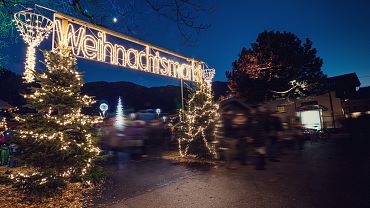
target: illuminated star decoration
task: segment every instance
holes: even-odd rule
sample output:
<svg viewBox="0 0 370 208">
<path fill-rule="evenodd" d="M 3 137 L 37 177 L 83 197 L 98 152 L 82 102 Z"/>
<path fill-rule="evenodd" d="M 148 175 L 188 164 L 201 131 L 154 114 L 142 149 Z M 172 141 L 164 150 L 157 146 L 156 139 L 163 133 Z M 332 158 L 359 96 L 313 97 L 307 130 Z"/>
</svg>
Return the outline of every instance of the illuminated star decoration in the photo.
<svg viewBox="0 0 370 208">
<path fill-rule="evenodd" d="M 53 27 L 53 21 L 49 19 L 44 16 L 25 10 L 27 11 L 21 11 L 14 14 L 14 21 L 17 28 L 24 41 L 24 42 L 28 44 L 26 56 L 24 78 L 26 83 L 32 82 L 34 79 L 35 66 L 36 60 L 36 56 L 35 49 L 44 39 L 48 38 L 49 34 Z"/>
</svg>

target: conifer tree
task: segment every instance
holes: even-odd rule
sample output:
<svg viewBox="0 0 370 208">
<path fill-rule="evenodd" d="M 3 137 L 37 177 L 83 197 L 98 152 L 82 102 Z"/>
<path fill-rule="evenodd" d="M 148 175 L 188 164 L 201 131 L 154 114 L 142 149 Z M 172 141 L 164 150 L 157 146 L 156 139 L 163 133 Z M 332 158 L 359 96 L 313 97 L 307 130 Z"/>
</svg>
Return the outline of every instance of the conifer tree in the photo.
<svg viewBox="0 0 370 208">
<path fill-rule="evenodd" d="M 83 84 L 82 74 L 76 71 L 76 59 L 72 53 L 67 47 L 53 52 L 44 51 L 46 69 L 41 74 L 35 73 L 37 83 L 30 89 L 32 94 L 24 95 L 27 102 L 26 107 L 30 109 L 31 113 L 15 116 L 20 124 L 16 130 L 15 139 L 15 143 L 18 144 L 21 152 L 18 159 L 21 164 L 27 167 L 25 171 L 13 174 L 12 178 L 16 180 L 16 186 L 35 193 L 53 193 L 64 186 L 68 182 L 90 182 L 92 170 L 94 166 L 94 162 L 98 157 L 100 151 L 97 145 L 97 137 L 93 128 L 94 123 L 98 122 L 100 118 L 81 114 L 82 107 L 87 107 L 95 102 L 91 97 L 79 94 Z"/>
<path fill-rule="evenodd" d="M 228 85 L 230 93 L 234 96 L 245 99 L 251 102 L 257 102 L 273 100 L 279 98 L 294 98 L 321 94 L 326 91 L 326 76 L 321 69 L 323 62 L 321 58 L 317 56 L 317 50 L 313 47 L 313 43 L 308 39 L 303 42 L 294 34 L 289 32 L 269 31 L 265 31 L 259 34 L 255 42 L 251 44 L 251 48 L 243 48 L 238 59 L 232 63 L 232 70 L 225 73 L 228 80 Z"/>
<path fill-rule="evenodd" d="M 114 125 L 118 130 L 122 131 L 124 128 L 124 114 L 122 102 L 121 98 L 119 95 L 117 106 L 116 112 L 116 116 Z"/>
<path fill-rule="evenodd" d="M 178 139 L 180 155 L 184 157 L 194 157 L 204 159 L 211 159 L 217 157 L 217 153 L 215 149 L 214 143 L 217 139 L 216 136 L 216 126 L 220 116 L 218 111 L 219 109 L 218 105 L 213 100 L 213 96 L 211 87 L 211 83 L 204 82 L 196 85 L 195 91 L 191 92 L 188 102 L 187 100 L 187 109 L 180 113 L 180 120 L 175 129 Z"/>
</svg>

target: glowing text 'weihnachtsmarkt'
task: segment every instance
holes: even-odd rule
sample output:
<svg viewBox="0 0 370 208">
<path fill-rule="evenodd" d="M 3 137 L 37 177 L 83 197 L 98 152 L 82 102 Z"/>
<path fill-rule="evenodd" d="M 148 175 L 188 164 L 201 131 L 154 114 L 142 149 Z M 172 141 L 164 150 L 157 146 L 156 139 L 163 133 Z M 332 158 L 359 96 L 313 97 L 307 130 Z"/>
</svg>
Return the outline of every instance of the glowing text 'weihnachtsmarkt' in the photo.
<svg viewBox="0 0 370 208">
<path fill-rule="evenodd" d="M 143 48 L 143 50 L 139 50 L 111 42 L 107 40 L 107 35 L 112 35 L 101 29 L 92 29 L 88 27 L 89 23 L 83 24 L 76 24 L 76 22 L 68 22 L 67 26 L 62 27 L 62 18 L 54 18 L 53 48 L 56 48 L 62 42 L 63 42 L 72 48 L 72 53 L 78 57 L 97 61 L 128 68 L 161 75 L 197 82 L 201 82 L 201 65 L 197 64 L 193 59 L 185 60 L 185 63 L 180 63 L 168 57 L 161 56 L 162 54 L 166 54 L 166 52 L 159 52 L 148 45 L 135 43 Z"/>
</svg>

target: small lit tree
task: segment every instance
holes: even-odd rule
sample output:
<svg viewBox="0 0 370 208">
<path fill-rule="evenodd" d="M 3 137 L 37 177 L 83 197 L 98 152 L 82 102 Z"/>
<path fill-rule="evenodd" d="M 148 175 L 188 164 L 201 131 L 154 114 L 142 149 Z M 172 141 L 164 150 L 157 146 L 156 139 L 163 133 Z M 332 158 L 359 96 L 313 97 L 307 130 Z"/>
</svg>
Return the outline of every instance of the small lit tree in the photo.
<svg viewBox="0 0 370 208">
<path fill-rule="evenodd" d="M 44 51 L 46 70 L 41 74 L 35 73 L 37 82 L 31 89 L 31 94 L 24 96 L 27 102 L 26 106 L 30 109 L 32 113 L 15 116 L 20 125 L 17 128 L 14 142 L 19 145 L 21 153 L 17 159 L 26 167 L 25 171 L 12 174 L 11 176 L 16 182 L 16 186 L 37 194 L 40 193 L 52 193 L 64 186 L 68 182 L 85 182 L 90 183 L 91 175 L 94 166 L 94 162 L 98 157 L 100 151 L 97 145 L 97 138 L 93 127 L 94 123 L 98 122 L 99 117 L 88 116 L 81 113 L 82 107 L 89 107 L 94 101 L 91 97 L 79 94 L 83 83 L 82 75 L 76 71 L 76 59 L 69 49 L 64 48 L 53 52 Z"/>
<path fill-rule="evenodd" d="M 217 122 L 220 118 L 218 105 L 213 100 L 213 96 L 210 82 L 202 82 L 204 83 L 197 84 L 195 90 L 190 94 L 190 98 L 187 102 L 187 109 L 180 112 L 180 122 L 176 125 L 175 132 L 178 139 L 180 155 L 183 157 L 195 157 L 203 159 L 210 159 L 218 157 L 215 148 L 214 143 L 216 140 L 216 128 Z"/>
<path fill-rule="evenodd" d="M 117 105 L 116 114 L 115 122 L 114 124 L 117 129 L 121 131 L 124 129 L 124 114 L 122 102 L 121 97 L 120 98 L 119 96 Z"/>
</svg>

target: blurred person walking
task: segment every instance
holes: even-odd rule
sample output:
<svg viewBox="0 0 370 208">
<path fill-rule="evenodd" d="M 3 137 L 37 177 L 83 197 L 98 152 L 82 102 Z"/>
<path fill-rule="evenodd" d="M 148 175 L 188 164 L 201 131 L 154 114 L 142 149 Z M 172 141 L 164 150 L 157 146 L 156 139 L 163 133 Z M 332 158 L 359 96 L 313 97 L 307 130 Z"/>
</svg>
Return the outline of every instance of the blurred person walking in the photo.
<svg viewBox="0 0 370 208">
<path fill-rule="evenodd" d="M 235 127 L 233 124 L 233 113 L 232 111 L 228 111 L 224 113 L 223 120 L 224 140 L 226 148 L 225 149 L 225 153 L 226 167 L 229 168 L 234 168 L 231 166 L 235 156 L 237 142 L 237 139 L 235 138 L 236 134 Z"/>
<path fill-rule="evenodd" d="M 252 130 L 253 145 L 255 149 L 257 156 L 256 155 L 255 168 L 257 170 L 264 170 L 265 168 L 265 164 L 266 150 L 265 146 L 268 135 L 267 133 L 268 129 L 268 118 L 266 113 L 266 109 L 263 106 L 259 105 L 261 106 L 254 106 L 251 111 L 252 115 L 252 120 L 251 124 Z"/>
<path fill-rule="evenodd" d="M 268 116 L 268 130 L 269 134 L 267 143 L 266 148 L 267 146 L 267 154 L 269 161 L 275 162 L 279 162 L 280 160 L 277 159 L 277 153 L 279 136 L 283 129 L 281 119 L 277 116 L 277 112 L 275 112 Z"/>
<path fill-rule="evenodd" d="M 304 128 L 301 122 L 299 117 L 295 117 L 293 120 L 292 126 L 293 128 L 294 136 L 296 140 L 299 150 L 303 150 L 306 139 L 304 135 Z"/>
<path fill-rule="evenodd" d="M 237 141 L 238 139 L 237 146 L 238 154 L 238 158 L 240 162 L 241 165 L 246 165 L 247 163 L 248 154 L 247 143 L 247 136 L 248 129 L 246 128 L 250 127 L 247 125 L 248 121 L 248 120 L 245 114 L 243 113 L 238 113 L 234 119 L 233 120 L 233 125 L 235 126 Z"/>
</svg>

